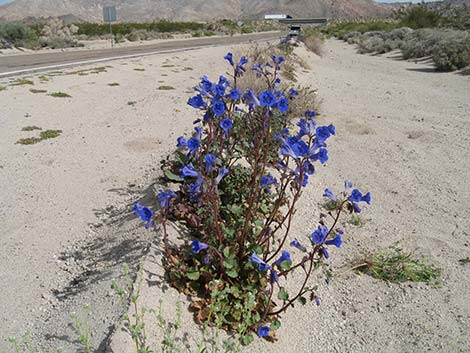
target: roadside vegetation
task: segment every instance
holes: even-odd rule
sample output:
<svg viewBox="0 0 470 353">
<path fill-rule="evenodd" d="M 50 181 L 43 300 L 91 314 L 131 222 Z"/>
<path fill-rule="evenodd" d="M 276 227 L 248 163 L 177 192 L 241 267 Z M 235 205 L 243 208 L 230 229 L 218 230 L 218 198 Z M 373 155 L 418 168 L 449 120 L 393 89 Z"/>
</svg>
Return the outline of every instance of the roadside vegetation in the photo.
<svg viewBox="0 0 470 353">
<path fill-rule="evenodd" d="M 331 25 L 323 30 L 326 35 L 334 36 L 357 46 L 359 53 L 383 54 L 395 50 L 400 50 L 404 59 L 411 59 L 428 58 L 432 60 L 437 71 L 449 71 L 462 70 L 463 74 L 470 71 L 470 8 L 463 7 L 449 8 L 430 8 L 425 5 L 417 5 L 397 11 L 394 20 L 351 21 L 340 21 Z"/>
<path fill-rule="evenodd" d="M 353 267 L 356 271 L 367 274 L 373 277 L 387 282 L 402 283 L 407 281 L 416 282 L 423 282 L 427 284 L 437 284 L 439 280 L 441 272 L 438 268 L 421 258 L 416 257 L 411 253 L 405 251 L 397 245 L 390 248 L 380 250 L 375 253 L 371 253 L 367 255 L 362 259 Z"/>
<path fill-rule="evenodd" d="M 39 49 L 44 47 L 53 48 L 62 48 L 84 46 L 80 41 L 103 39 L 110 39 L 110 29 L 108 24 L 90 23 L 81 23 L 66 25 L 61 19 L 50 19 L 31 25 L 20 22 L 0 22 L 0 49 L 17 48 Z M 238 22 L 230 20 L 220 20 L 208 23 L 194 22 L 175 22 L 163 20 L 158 22 L 146 23 L 116 23 L 112 25 L 113 39 L 118 43 L 128 41 L 140 41 L 156 39 L 166 39 L 171 38 L 175 35 L 186 35 L 192 37 L 205 37 L 217 35 L 230 35 L 275 30 L 285 27 L 269 21 L 253 20 Z"/>
</svg>

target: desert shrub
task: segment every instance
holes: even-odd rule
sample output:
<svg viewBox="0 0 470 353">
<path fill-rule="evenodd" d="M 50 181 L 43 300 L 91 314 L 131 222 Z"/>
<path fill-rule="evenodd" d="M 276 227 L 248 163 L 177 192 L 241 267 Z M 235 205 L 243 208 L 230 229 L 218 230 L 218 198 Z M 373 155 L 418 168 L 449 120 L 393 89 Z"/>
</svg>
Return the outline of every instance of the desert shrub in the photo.
<svg viewBox="0 0 470 353">
<path fill-rule="evenodd" d="M 467 32 L 461 33 L 453 33 L 446 36 L 433 47 L 431 57 L 438 71 L 452 71 L 464 68 L 470 64 L 470 34 Z"/>
<path fill-rule="evenodd" d="M 328 215 L 321 215 L 318 227 L 310 234 L 298 235 L 298 239 L 288 238 L 298 202 L 314 173 L 314 165 L 324 164 L 328 159 L 327 140 L 335 135 L 334 125 L 318 126 L 314 119 L 315 114 L 305 105 L 303 115 L 294 128 L 289 106 L 297 99 L 298 91 L 282 89 L 277 76 L 285 58 L 274 54 L 268 61 L 251 63 L 252 69 L 268 88 L 258 94 L 249 88 L 242 93 L 237 83 L 249 69 L 246 56 L 236 61 L 230 52 L 225 57 L 232 68 L 231 79 L 221 76 L 213 82 L 205 75 L 195 89 L 197 93 L 187 103 L 201 114 L 201 118 L 195 121 L 194 134 L 177 138 L 177 149 L 172 160 L 164 169 L 165 176 L 179 186 L 174 190 L 162 190 L 157 194 L 158 212 L 137 203 L 133 209 L 149 227 L 156 226 L 161 234 L 165 267 L 170 284 L 195 299 L 191 305 L 197 319 L 237 333 L 245 345 L 253 340 L 253 332 L 268 339 L 273 339 L 274 333 L 280 326 L 281 314 L 296 303 L 306 304 L 308 300 L 320 304 L 316 286 L 310 284 L 312 273 L 320 269 L 334 247 L 341 247 L 343 230 L 338 229 L 341 213 L 360 213 L 359 202 L 370 203 L 370 193 L 363 194 L 348 182 L 341 193 L 335 194 L 328 188 L 323 193 L 333 204 Z M 185 243 L 179 246 L 170 241 L 168 231 L 170 222 L 177 222 L 179 227 L 183 225 L 189 230 Z M 304 273 L 300 283 L 293 283 L 291 274 L 297 270 Z"/>
<path fill-rule="evenodd" d="M 125 36 L 134 31 L 143 30 L 150 32 L 160 32 L 164 33 L 175 32 L 187 32 L 203 30 L 205 25 L 201 23 L 193 22 L 173 22 L 162 20 L 163 21 L 148 23 L 118 23 L 112 24 L 112 29 L 114 34 L 119 34 Z M 108 24 L 88 23 L 78 23 L 78 28 L 79 26 L 78 35 L 97 36 L 101 36 L 109 34 L 110 30 Z"/>
<path fill-rule="evenodd" d="M 387 32 L 399 27 L 398 22 L 394 21 L 376 20 L 370 20 L 368 21 L 347 21 L 337 22 L 330 25 L 323 29 L 322 28 L 322 32 L 328 35 L 335 36 L 341 39 L 345 39 L 342 37 L 351 32 L 355 32 L 364 33 L 374 31 L 387 31 Z"/>
<path fill-rule="evenodd" d="M 413 28 L 414 29 L 427 28 L 431 28 L 438 27 L 441 23 L 442 17 L 440 13 L 427 7 L 423 4 L 402 8 L 398 15 L 400 23 L 400 26 Z"/>
<path fill-rule="evenodd" d="M 75 47 L 80 46 L 75 37 L 78 31 L 78 27 L 73 24 L 69 26 L 65 25 L 63 21 L 59 19 L 51 19 L 42 27 L 41 34 L 39 41 L 42 47 L 46 47 L 53 48 L 51 49 L 60 48 Z"/>
<path fill-rule="evenodd" d="M 0 49 L 15 47 L 24 47 L 31 48 L 35 47 L 39 45 L 38 40 L 38 34 L 33 29 L 26 25 L 18 22 L 0 22 Z"/>
</svg>

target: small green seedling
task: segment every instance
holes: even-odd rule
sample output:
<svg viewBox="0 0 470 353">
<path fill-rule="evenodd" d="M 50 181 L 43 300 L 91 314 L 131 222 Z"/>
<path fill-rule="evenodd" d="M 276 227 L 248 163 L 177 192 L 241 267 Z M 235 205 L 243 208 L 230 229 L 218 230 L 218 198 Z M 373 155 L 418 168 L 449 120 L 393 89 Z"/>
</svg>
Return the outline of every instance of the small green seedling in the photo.
<svg viewBox="0 0 470 353">
<path fill-rule="evenodd" d="M 71 95 L 68 94 L 63 92 L 54 92 L 48 95 L 50 96 L 58 98 L 71 98 Z"/>
<path fill-rule="evenodd" d="M 62 132 L 62 130 L 44 130 L 46 131 L 41 131 L 40 136 L 40 137 L 42 140 L 54 138 L 59 137 Z"/>
<path fill-rule="evenodd" d="M 47 90 L 39 89 L 30 89 L 30 92 L 34 94 L 45 93 L 47 93 Z"/>
<path fill-rule="evenodd" d="M 23 131 L 28 131 L 41 130 L 43 129 L 37 126 L 27 126 L 25 127 L 24 127 L 20 130 Z"/>
<path fill-rule="evenodd" d="M 159 85 L 158 90 L 174 90 L 175 88 L 171 86 L 163 85 L 161 86 L 160 87 Z"/>
<path fill-rule="evenodd" d="M 17 79 L 12 83 L 9 85 L 13 86 L 28 85 L 34 85 L 34 82 L 32 80 L 26 79 Z"/>
</svg>

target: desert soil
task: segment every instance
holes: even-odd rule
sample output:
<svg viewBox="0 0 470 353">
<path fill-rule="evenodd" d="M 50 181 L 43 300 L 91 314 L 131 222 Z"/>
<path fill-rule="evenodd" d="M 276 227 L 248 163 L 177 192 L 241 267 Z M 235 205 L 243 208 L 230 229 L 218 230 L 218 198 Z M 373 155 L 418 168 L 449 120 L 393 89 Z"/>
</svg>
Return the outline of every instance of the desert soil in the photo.
<svg viewBox="0 0 470 353">
<path fill-rule="evenodd" d="M 0 93 L 0 181 L 2 185 L 0 200 L 0 278 L 2 282 L 0 305 L 0 337 L 18 336 L 30 331 L 31 340 L 44 352 L 77 352 L 79 348 L 69 315 L 74 311 L 89 321 L 93 347 L 102 350 L 109 344 L 114 353 L 133 352 L 118 320 L 122 310 L 110 287 L 113 279 L 123 282 L 120 267 L 127 262 L 133 270 L 144 259 L 141 305 L 157 307 L 160 298 L 169 316 L 174 318 L 176 301 L 182 301 L 184 323 L 181 333 L 181 344 L 195 347 L 199 331 L 188 312 L 186 299 L 164 285 L 157 247 L 149 242 L 156 234 L 145 230 L 130 212 L 134 202 L 153 204 L 154 179 L 159 173 L 159 161 L 174 147 L 176 136 L 190 131 L 195 114 L 185 103 L 191 88 L 203 73 L 215 77 L 227 70 L 221 56 L 230 48 L 212 48 L 110 63 L 105 72 L 78 75 L 71 70 L 49 74 L 49 81 L 40 82 L 39 74 L 32 77 L 34 85 L 9 86 Z M 298 52 L 310 65 L 312 69 L 298 69 L 299 84 L 317 89 L 322 100 L 320 122 L 336 124 L 337 136 L 330 142 L 330 160 L 326 168 L 318 168 L 316 176 L 304 194 L 292 233 L 297 238 L 307 237 L 317 225 L 322 192 L 325 187 L 341 190 L 343 181 L 350 178 L 359 188 L 372 192 L 373 204 L 364 211 L 362 228 L 343 223 L 347 235 L 342 248 L 332 252 L 330 262 L 334 275 L 329 286 L 319 277 L 321 305 L 296 306 L 285 314 L 275 345 L 258 339 L 246 352 L 469 352 L 470 345 L 469 265 L 461 265 L 457 260 L 469 257 L 470 193 L 470 158 L 468 154 L 470 143 L 470 79 L 456 74 L 432 72 L 429 66 L 390 58 L 357 54 L 352 46 L 336 41 L 327 41 L 323 58 L 299 48 Z M 418 283 L 390 284 L 348 271 L 353 261 L 365 251 L 388 247 L 396 242 L 442 269 L 441 285 L 436 287 Z M 18 139 L 38 135 L 40 131 L 22 132 L 21 128 L 32 125 L 64 131 L 59 137 L 30 145 L 14 144 Z M 54 98 L 44 93 L 32 94 L 30 88 L 67 92 L 72 98 Z M 12 351 L 6 342 L 0 342 L 0 351 Z M 153 344 L 157 347 L 159 335 L 152 332 Z M 165 85 L 173 86 L 174 90 L 157 89 Z"/>
</svg>

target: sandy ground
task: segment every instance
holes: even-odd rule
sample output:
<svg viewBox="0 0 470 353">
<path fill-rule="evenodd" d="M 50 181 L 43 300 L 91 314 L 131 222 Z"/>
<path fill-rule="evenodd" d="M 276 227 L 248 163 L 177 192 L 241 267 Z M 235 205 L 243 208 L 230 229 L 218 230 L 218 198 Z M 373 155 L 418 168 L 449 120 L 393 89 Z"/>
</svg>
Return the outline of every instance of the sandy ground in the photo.
<svg viewBox="0 0 470 353">
<path fill-rule="evenodd" d="M 316 226 L 322 190 L 327 186 L 340 189 L 346 177 L 373 194 L 373 205 L 365 212 L 366 224 L 359 228 L 344 224 L 348 234 L 343 249 L 333 252 L 331 262 L 336 275 L 329 286 L 320 284 L 321 306 L 296 306 L 284 315 L 278 342 L 273 345 L 257 339 L 245 352 L 468 352 L 470 348 L 469 266 L 459 265 L 458 260 L 469 256 L 470 195 L 469 178 L 470 79 L 459 75 L 432 73 L 427 66 L 375 56 L 358 55 L 351 46 L 335 41 L 329 41 L 323 58 L 300 51 L 313 68 L 299 74 L 299 83 L 317 88 L 323 101 L 320 121 L 337 125 L 338 136 L 330 143 L 330 161 L 326 169 L 321 168 L 303 199 L 292 234 L 298 237 L 307 236 Z M 110 289 L 111 279 L 119 277 L 121 263 L 135 265 L 146 252 L 141 304 L 155 307 L 162 298 L 167 315 L 174 317 L 176 301 L 185 299 L 161 283 L 162 272 L 155 245 L 149 249 L 147 240 L 155 234 L 146 231 L 129 212 L 135 200 L 152 203 L 152 180 L 158 172 L 159 161 L 173 147 L 175 138 L 190 127 L 195 113 L 184 104 L 190 88 L 202 74 L 216 75 L 226 70 L 222 58 L 227 48 L 210 48 L 184 53 L 113 62 L 106 72 L 84 76 L 56 73 L 44 84 L 34 75 L 35 86 L 13 86 L 0 93 L 0 181 L 2 185 L 0 200 L 0 278 L 3 284 L 0 306 L 0 338 L 30 331 L 33 342 L 44 352 L 77 352 L 76 334 L 69 325 L 69 312 L 84 313 L 83 305 L 88 304 L 93 347 L 105 348 L 107 334 L 114 331 L 110 346 L 115 353 L 132 352 L 120 327 L 114 327 L 120 311 L 118 301 Z M 386 247 L 397 241 L 405 248 L 427 257 L 443 270 L 442 287 L 435 288 L 420 284 L 393 285 L 350 273 L 342 274 L 362 251 Z M 36 136 L 38 132 L 22 132 L 21 128 L 30 125 L 64 130 L 60 137 L 29 146 L 14 144 L 20 137 Z M 182 343 L 194 347 L 199 331 L 183 305 L 184 326 L 181 333 Z M 67 92 L 73 98 L 58 98 L 28 92 L 30 88 Z M 160 85 L 172 85 L 176 90 L 157 90 Z M 152 332 L 152 340 L 157 348 L 159 335 Z M 1 342 L 0 352 L 9 346 Z M 107 86 L 116 81 L 120 86 Z"/>
</svg>

